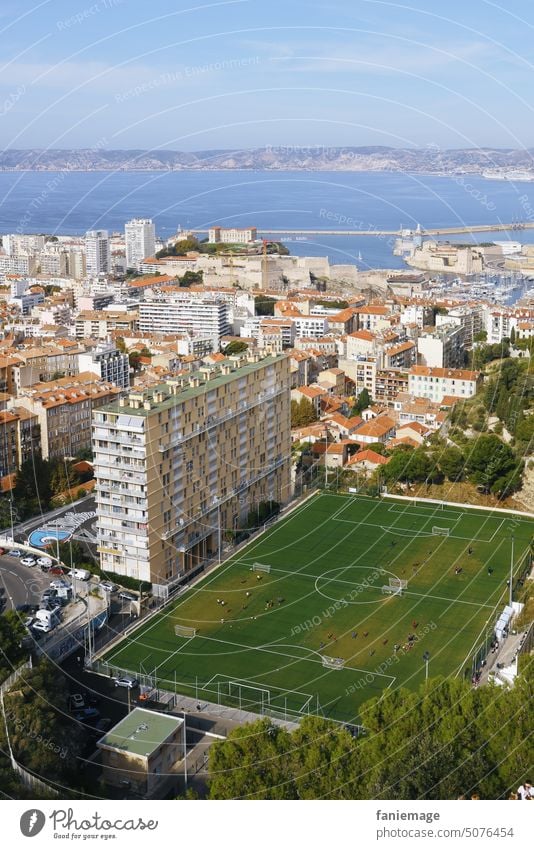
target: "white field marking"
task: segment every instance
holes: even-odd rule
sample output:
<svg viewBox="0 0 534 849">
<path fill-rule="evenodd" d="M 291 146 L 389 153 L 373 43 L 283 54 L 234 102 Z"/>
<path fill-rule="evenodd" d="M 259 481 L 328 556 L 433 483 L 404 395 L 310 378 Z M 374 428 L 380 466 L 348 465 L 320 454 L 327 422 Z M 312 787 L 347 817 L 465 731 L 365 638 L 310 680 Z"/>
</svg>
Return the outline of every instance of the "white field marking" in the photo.
<svg viewBox="0 0 534 849">
<path fill-rule="evenodd" d="M 168 662 L 170 662 L 173 657 L 181 652 L 195 637 L 191 637 L 186 640 L 183 645 L 176 650 L 167 655 L 165 659 L 153 669 L 151 675 L 157 676 L 157 671 L 160 667 Z"/>
<path fill-rule="evenodd" d="M 402 505 L 396 504 L 392 504 L 389 508 L 388 512 L 396 514 L 418 517 L 419 518 L 428 518 L 428 511 L 433 519 L 438 513 L 444 520 L 448 520 L 456 522 L 468 515 L 463 511 L 441 509 L 436 505 L 433 509 L 427 506 L 415 508 L 420 512 L 414 512 L 407 509 L 403 510 L 399 509 Z M 421 512 L 423 511 L 427 511 L 427 513 Z"/>
<path fill-rule="evenodd" d="M 206 688 L 210 685 L 218 683 L 233 683 L 240 684 L 253 690 L 257 690 L 269 693 L 269 697 L 278 690 L 278 695 L 283 694 L 294 694 L 307 699 L 313 698 L 313 694 L 309 694 L 298 690 L 294 690 L 269 684 L 265 682 L 263 686 L 259 685 L 255 679 L 245 679 L 220 673 L 216 673 L 204 685 Z"/>
<path fill-rule="evenodd" d="M 357 523 L 352 520 L 346 519 L 336 519 L 336 521 L 355 525 L 358 524 L 378 528 L 385 532 L 401 536 L 420 537 L 432 537 L 441 536 L 428 531 L 398 528 L 393 526 L 387 526 L 366 522 L 359 522 Z M 497 532 L 496 530 L 488 540 L 480 537 L 467 537 L 450 533 L 444 538 L 463 540 L 471 542 L 475 542 L 490 543 Z M 433 517 L 427 517 L 429 521 Z"/>
<path fill-rule="evenodd" d="M 274 651 L 264 645 L 256 646 L 248 646 L 230 641 L 212 637 L 204 636 L 203 639 L 224 644 L 225 645 L 233 646 L 244 649 L 248 651 L 262 651 L 280 657 L 301 662 L 307 662 L 322 666 L 322 660 L 316 660 L 311 657 L 306 657 Z M 345 670 L 364 673 L 369 673 L 369 669 L 363 669 L 350 666 L 344 666 Z M 396 676 L 391 676 L 380 673 L 371 673 L 377 677 L 381 677 L 389 679 Z M 298 648 L 296 645 L 286 644 L 294 648 Z M 316 651 L 314 654 L 318 654 Z"/>
</svg>

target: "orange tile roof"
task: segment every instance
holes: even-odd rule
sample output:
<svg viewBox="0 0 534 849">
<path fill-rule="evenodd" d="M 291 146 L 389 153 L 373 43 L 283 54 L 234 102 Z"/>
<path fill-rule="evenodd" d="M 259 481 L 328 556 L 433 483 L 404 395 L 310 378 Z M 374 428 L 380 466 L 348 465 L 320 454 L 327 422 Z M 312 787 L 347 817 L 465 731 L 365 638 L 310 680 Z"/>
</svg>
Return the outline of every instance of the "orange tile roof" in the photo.
<svg viewBox="0 0 534 849">
<path fill-rule="evenodd" d="M 415 375 L 449 378 L 457 380 L 472 381 L 476 381 L 480 375 L 480 371 L 475 371 L 460 369 L 456 369 L 422 366 L 413 366 L 410 370 L 410 374 Z"/>
</svg>

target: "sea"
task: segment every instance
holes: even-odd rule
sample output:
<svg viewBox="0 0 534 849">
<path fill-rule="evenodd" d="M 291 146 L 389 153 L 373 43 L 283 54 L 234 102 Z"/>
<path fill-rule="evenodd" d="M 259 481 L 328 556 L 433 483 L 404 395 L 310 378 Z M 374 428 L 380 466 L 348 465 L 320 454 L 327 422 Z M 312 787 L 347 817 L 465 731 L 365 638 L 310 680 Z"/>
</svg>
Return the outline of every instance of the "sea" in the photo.
<svg viewBox="0 0 534 849">
<path fill-rule="evenodd" d="M 293 254 L 301 256 L 327 255 L 334 264 L 355 263 L 360 270 L 379 268 L 405 268 L 404 259 L 393 255 L 394 237 L 370 235 L 375 231 L 422 227 L 430 228 L 518 222 L 534 220 L 534 183 L 490 180 L 470 175 L 438 176 L 405 173 L 349 172 L 182 171 L 168 172 L 0 172 L 0 234 L 10 232 L 60 234 L 81 234 L 95 227 L 122 232 L 126 221 L 136 216 L 153 218 L 159 235 L 166 239 L 181 229 L 206 229 L 215 224 L 226 226 L 256 226 L 261 229 L 361 230 L 365 236 L 319 234 L 305 237 L 279 236 Z M 464 243 L 504 240 L 534 243 L 534 230 L 512 230 L 440 237 Z"/>
</svg>

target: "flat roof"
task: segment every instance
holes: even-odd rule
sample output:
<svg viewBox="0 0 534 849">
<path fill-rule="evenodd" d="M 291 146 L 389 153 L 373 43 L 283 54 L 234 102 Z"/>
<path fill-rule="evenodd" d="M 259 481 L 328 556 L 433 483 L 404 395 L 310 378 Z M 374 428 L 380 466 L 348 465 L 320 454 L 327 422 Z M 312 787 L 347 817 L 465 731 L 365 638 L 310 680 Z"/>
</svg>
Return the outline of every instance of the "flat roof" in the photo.
<svg viewBox="0 0 534 849">
<path fill-rule="evenodd" d="M 156 411 L 160 411 L 171 408 L 184 401 L 203 395 L 224 385 L 268 366 L 282 361 L 287 358 L 285 354 L 267 356 L 256 362 L 246 362 L 232 371 L 228 374 L 217 372 L 207 381 L 200 371 L 191 372 L 187 374 L 187 379 L 197 377 L 202 381 L 198 387 L 186 385 L 175 394 L 170 394 L 169 384 L 165 382 L 151 387 L 149 391 L 141 392 L 134 387 L 130 387 L 129 395 L 141 394 L 152 403 L 151 410 L 147 410 L 142 406 L 138 408 L 128 405 L 118 407 L 118 403 L 110 405 L 105 405 L 99 408 L 98 412 L 115 413 L 145 417 L 151 415 Z M 169 396 L 160 402 L 154 401 L 153 394 L 162 393 Z M 215 367 L 222 365 L 223 361 L 219 361 Z"/>
<path fill-rule="evenodd" d="M 99 741 L 99 745 L 142 757 L 148 757 L 180 726 L 184 723 L 183 718 L 169 714 L 165 714 L 136 707 L 122 720 L 103 737 Z"/>
</svg>

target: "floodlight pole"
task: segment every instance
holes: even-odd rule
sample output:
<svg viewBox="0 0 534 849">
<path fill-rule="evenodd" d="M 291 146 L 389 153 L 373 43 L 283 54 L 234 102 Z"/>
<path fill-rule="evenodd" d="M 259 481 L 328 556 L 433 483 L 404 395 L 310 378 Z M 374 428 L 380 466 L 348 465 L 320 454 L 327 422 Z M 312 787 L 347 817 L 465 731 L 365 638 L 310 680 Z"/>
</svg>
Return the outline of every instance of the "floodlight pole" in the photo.
<svg viewBox="0 0 534 849">
<path fill-rule="evenodd" d="M 188 782 L 187 765 L 187 741 L 186 736 L 187 732 L 186 719 L 186 714 L 184 709 L 183 714 L 184 725 L 183 728 L 184 750 L 184 791 L 187 791 Z"/>
<path fill-rule="evenodd" d="M 512 606 L 513 590 L 513 577 L 514 555 L 514 535 L 512 532 L 511 541 L 511 550 L 510 573 L 509 598 L 509 605 Z"/>
</svg>

